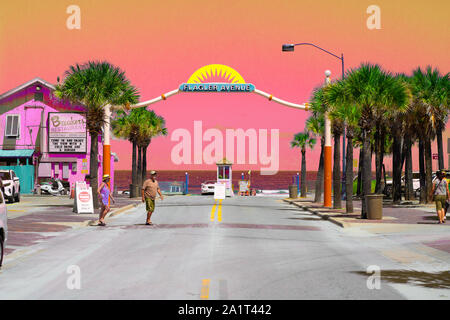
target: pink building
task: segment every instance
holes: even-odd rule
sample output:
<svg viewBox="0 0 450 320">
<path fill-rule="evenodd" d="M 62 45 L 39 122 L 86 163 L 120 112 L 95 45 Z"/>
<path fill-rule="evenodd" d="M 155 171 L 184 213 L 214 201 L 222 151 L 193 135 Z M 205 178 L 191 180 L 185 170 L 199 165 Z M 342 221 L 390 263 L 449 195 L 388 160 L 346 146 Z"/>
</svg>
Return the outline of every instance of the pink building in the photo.
<svg viewBox="0 0 450 320">
<path fill-rule="evenodd" d="M 56 87 L 40 78 L 36 78 L 0 95 L 0 169 L 10 168 L 14 170 L 20 179 L 22 193 L 31 193 L 39 183 L 44 180 L 57 178 L 69 182 L 71 186 L 77 181 L 84 181 L 89 169 L 90 153 L 90 137 L 86 129 L 85 113 L 87 109 L 81 105 L 76 105 L 60 100 L 52 95 Z M 101 181 L 103 149 L 102 138 L 100 135 L 99 141 L 98 174 Z M 119 161 L 114 153 L 111 157 L 111 185 L 113 188 L 114 178 L 114 162 Z"/>
</svg>

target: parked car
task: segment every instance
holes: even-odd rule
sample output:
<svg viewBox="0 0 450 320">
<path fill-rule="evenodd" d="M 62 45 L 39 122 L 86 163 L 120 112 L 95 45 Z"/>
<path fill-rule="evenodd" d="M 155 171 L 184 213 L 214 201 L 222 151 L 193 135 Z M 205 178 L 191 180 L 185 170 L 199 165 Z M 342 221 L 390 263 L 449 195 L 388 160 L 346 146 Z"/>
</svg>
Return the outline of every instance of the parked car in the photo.
<svg viewBox="0 0 450 320">
<path fill-rule="evenodd" d="M 216 181 L 206 181 L 201 184 L 201 194 L 210 194 L 214 193 L 214 192 Z"/>
<path fill-rule="evenodd" d="M 420 193 L 420 173 L 418 172 L 414 172 L 412 173 L 413 187 L 413 192 L 417 195 L 419 190 Z M 388 178 L 386 182 L 385 190 L 384 194 L 391 195 L 392 193 L 392 185 L 393 183 L 392 178 Z M 405 176 L 404 174 L 401 178 L 401 191 L 403 195 L 405 192 Z"/>
<path fill-rule="evenodd" d="M 4 252 L 4 251 L 7 239 L 8 232 L 7 225 L 7 209 L 4 196 L 2 191 L 0 187 L 0 268 L 3 262 Z"/>
<path fill-rule="evenodd" d="M 20 200 L 20 180 L 17 176 L 13 170 L 0 170 L 0 179 L 2 179 L 3 183 L 3 185 L 4 197 L 8 199 L 10 202 L 15 202 L 13 201 L 19 202 Z"/>
</svg>

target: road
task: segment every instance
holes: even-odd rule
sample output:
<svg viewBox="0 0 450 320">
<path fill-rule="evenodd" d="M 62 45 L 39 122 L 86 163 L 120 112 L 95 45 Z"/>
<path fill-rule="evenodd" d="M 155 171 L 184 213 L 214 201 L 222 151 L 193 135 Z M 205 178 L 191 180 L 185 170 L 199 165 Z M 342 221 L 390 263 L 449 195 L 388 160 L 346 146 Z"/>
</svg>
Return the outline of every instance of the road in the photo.
<svg viewBox="0 0 450 320">
<path fill-rule="evenodd" d="M 380 299 L 433 298 L 450 299 L 449 289 L 441 286 L 430 288 L 421 284 L 419 275 L 415 284 L 403 283 L 411 270 L 419 271 L 429 279 L 430 271 L 449 270 L 448 254 L 440 258 L 425 256 L 431 260 L 421 259 L 423 254 L 412 252 L 412 261 L 397 261 L 395 252 L 403 253 L 406 249 L 401 241 L 355 229 L 346 230 L 272 197 L 242 197 L 228 198 L 217 204 L 210 196 L 173 196 L 157 202 L 157 208 L 153 218 L 154 226 L 145 226 L 145 207 L 141 205 L 109 220 L 106 227 L 91 226 L 73 229 L 49 240 L 35 245 L 27 254 L 7 260 L 0 273 L 0 299 L 306 299 Z M 389 281 L 382 280 L 380 289 L 369 289 L 367 283 L 369 265 L 391 274 Z M 435 283 L 446 282 L 437 276 Z"/>
</svg>

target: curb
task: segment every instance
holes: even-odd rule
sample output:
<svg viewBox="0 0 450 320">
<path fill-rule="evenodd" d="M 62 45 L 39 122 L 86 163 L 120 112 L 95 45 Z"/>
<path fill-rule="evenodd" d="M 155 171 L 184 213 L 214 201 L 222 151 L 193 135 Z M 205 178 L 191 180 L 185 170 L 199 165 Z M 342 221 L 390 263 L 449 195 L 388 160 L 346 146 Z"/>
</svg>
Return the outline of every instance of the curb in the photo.
<svg viewBox="0 0 450 320">
<path fill-rule="evenodd" d="M 136 204 L 131 204 L 121 207 L 109 212 L 105 217 L 105 219 L 119 215 L 124 212 L 128 210 L 138 206 L 141 203 L 134 203 Z M 94 219 L 96 220 L 90 220 L 87 222 L 87 226 L 91 226 L 96 224 L 98 221 L 98 219 Z"/>
<path fill-rule="evenodd" d="M 324 220 L 330 221 L 331 222 L 343 228 L 350 227 L 350 224 L 342 221 L 337 220 L 335 217 L 330 217 L 329 215 L 323 214 L 320 213 L 310 207 L 301 205 L 299 201 L 294 201 L 290 199 L 283 199 L 283 201 L 301 208 L 306 211 L 318 216 Z"/>
</svg>

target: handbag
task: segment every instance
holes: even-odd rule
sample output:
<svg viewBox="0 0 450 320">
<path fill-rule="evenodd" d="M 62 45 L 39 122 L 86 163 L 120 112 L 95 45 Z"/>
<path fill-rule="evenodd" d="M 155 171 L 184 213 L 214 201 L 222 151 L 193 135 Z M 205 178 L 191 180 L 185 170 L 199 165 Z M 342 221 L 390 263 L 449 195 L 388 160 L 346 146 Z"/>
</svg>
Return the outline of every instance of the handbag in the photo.
<svg viewBox="0 0 450 320">
<path fill-rule="evenodd" d="M 437 201 L 435 200 L 436 194 L 437 188 L 438 188 L 443 180 L 444 179 L 440 180 L 435 189 L 434 188 L 433 197 L 433 201 Z M 447 203 L 446 206 L 447 208 Z"/>
</svg>

